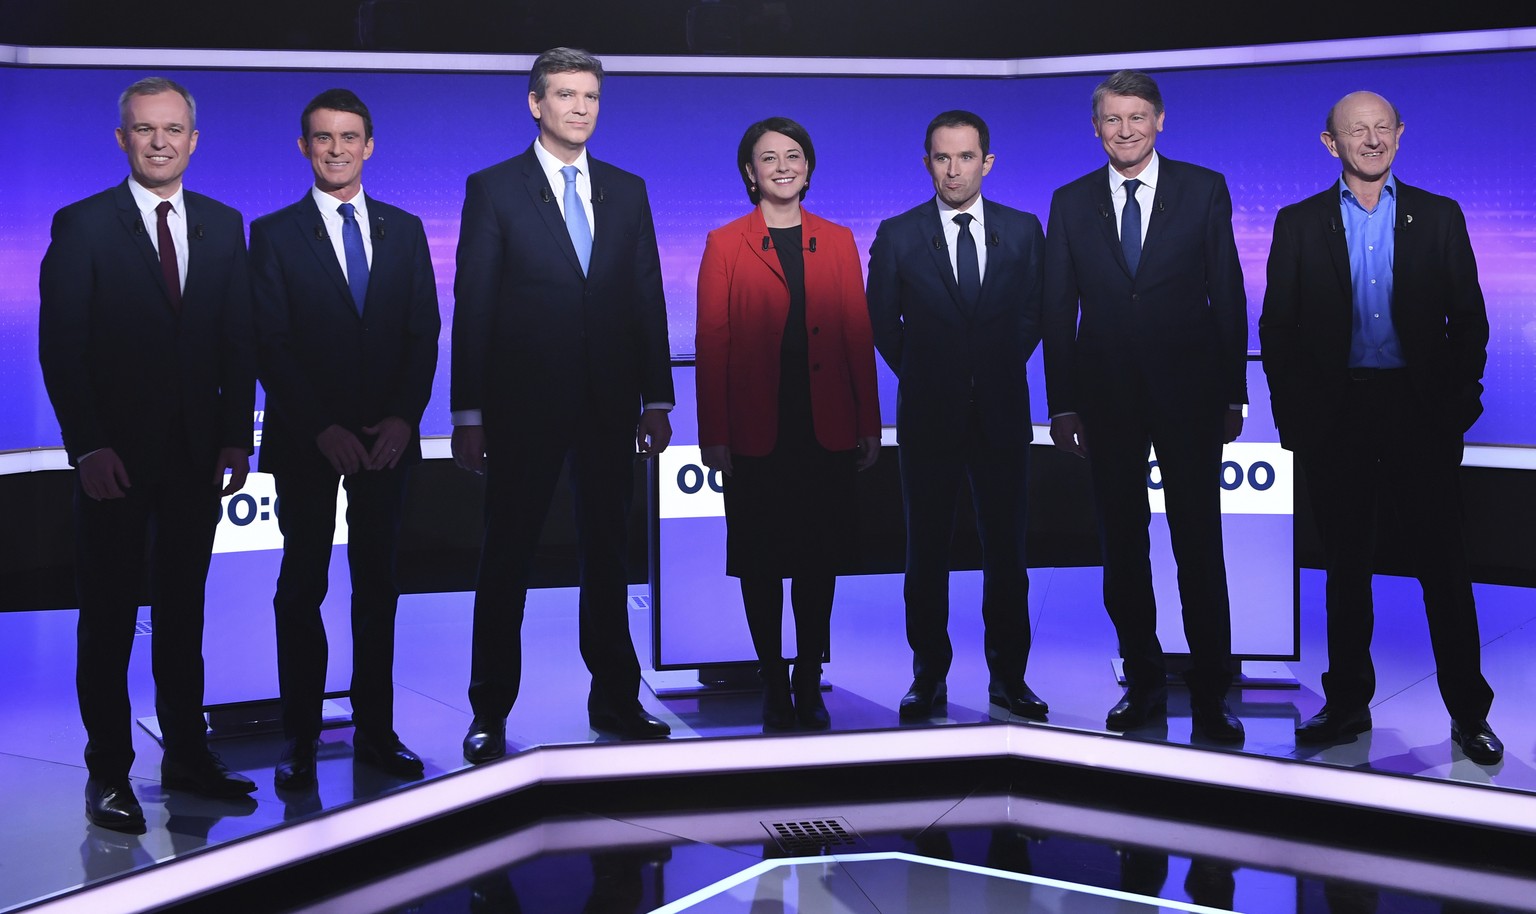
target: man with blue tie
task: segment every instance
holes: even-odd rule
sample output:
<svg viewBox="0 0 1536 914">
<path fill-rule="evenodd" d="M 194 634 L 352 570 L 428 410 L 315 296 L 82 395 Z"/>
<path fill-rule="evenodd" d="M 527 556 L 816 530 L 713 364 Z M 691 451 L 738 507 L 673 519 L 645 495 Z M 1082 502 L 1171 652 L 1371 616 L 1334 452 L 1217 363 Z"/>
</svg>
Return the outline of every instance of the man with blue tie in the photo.
<svg viewBox="0 0 1536 914">
<path fill-rule="evenodd" d="M 570 470 L 580 554 L 580 650 L 592 678 L 586 707 L 592 729 L 625 739 L 669 736 L 671 728 L 645 711 L 638 701 L 640 666 L 629 634 L 625 556 L 635 454 L 653 455 L 665 448 L 672 436 L 668 415 L 674 401 L 659 253 L 644 181 L 587 154 L 602 98 L 603 64 L 585 51 L 557 47 L 538 56 L 530 73 L 527 105 L 539 131 L 528 151 L 468 177 L 457 258 L 452 347 L 453 453 L 460 466 L 486 475 L 486 524 L 474 610 L 470 701 L 474 717 L 462 745 L 466 760 L 479 764 L 506 754 L 505 721 L 520 691 L 521 628 L 534 551 L 563 465 Z"/>
<path fill-rule="evenodd" d="M 1139 71 L 1120 71 L 1099 84 L 1092 97 L 1092 124 L 1110 162 L 1054 192 L 1047 230 L 1043 342 L 1052 439 L 1058 447 L 1089 460 L 1104 557 L 1103 599 L 1116 631 L 1128 690 L 1106 717 L 1107 728 L 1122 732 L 1166 715 L 1166 663 L 1159 639 L 1150 561 L 1149 450 L 1156 448 L 1191 666 L 1186 673 L 1195 734 L 1214 741 L 1240 742 L 1244 730 L 1224 699 L 1233 677 L 1230 614 L 1221 528 L 1220 473 L 1223 445 L 1240 434 L 1246 394 L 1246 301 L 1231 220 L 1232 202 L 1223 176 L 1213 171 L 1160 156 L 1153 148 L 1166 116 L 1157 82 Z"/>
<path fill-rule="evenodd" d="M 402 778 L 420 778 L 424 765 L 393 731 L 393 660 L 398 589 L 394 577 L 396 547 L 410 470 L 421 458 L 418 424 L 430 398 L 440 324 L 430 253 L 420 218 L 363 193 L 362 168 L 374 151 L 373 122 L 368 107 L 349 89 L 330 89 L 315 97 L 302 112 L 299 150 L 309 161 L 316 182 L 300 201 L 251 223 L 252 273 L 259 328 L 260 379 L 267 394 L 260 468 L 274 477 L 285 547 L 274 602 L 285 747 L 274 772 L 275 786 L 294 790 L 314 787 L 328 649 L 321 608 L 329 583 L 338 479 L 347 492 L 347 554 L 351 577 L 353 759 Z"/>
<path fill-rule="evenodd" d="M 1439 688 L 1451 718 L 1451 740 L 1475 763 L 1492 766 L 1502 759 L 1504 746 L 1486 721 L 1494 693 L 1481 672 L 1478 624 L 1463 536 L 1459 476 L 1464 434 L 1480 414 L 1489 325 L 1465 218 L 1457 202 L 1398 181 L 1391 168 L 1405 127 L 1395 106 L 1374 92 L 1354 92 L 1331 108 L 1320 140 L 1342 166 L 1342 178 L 1320 193 L 1280 211 L 1276 219 L 1259 334 L 1281 444 L 1294 451 L 1306 477 L 1325 556 L 1328 668 L 1322 679 L 1325 706 L 1295 730 L 1298 744 L 1337 742 L 1372 728 L 1370 704 L 1377 683 L 1369 649 L 1374 623 L 1372 584 L 1378 500 L 1408 532 L 1414 571 L 1422 585 Z M 1391 492 L 1412 493 L 1400 499 L 1385 498 Z"/>
<path fill-rule="evenodd" d="M 74 506 L 79 613 L 76 685 L 86 736 L 86 814 L 96 826 L 136 834 L 146 829 L 145 814 L 128 781 L 134 750 L 127 671 L 148 570 L 156 712 L 163 736 L 162 786 L 235 799 L 255 790 L 253 781 L 229 769 L 207 748 L 202 647 L 206 580 L 222 495 L 244 486 L 253 437 L 254 370 L 246 248 L 241 213 L 184 187 L 182 177 L 197 146 L 196 105 L 189 91 L 170 79 L 151 77 L 132 84 L 119 98 L 118 146 L 126 153 L 131 175 L 124 183 L 63 208 L 55 216 L 40 274 L 39 354 L 43 375 L 77 479 Z"/>
<path fill-rule="evenodd" d="M 880 224 L 871 251 L 867 295 L 876 345 L 899 380 L 897 425 L 907 541 L 904 591 L 908 640 L 913 652 L 913 684 L 899 704 L 899 718 L 910 723 L 945 713 L 952 648 L 947 629 L 949 614 L 949 560 L 957 490 L 963 480 L 970 486 L 983 553 L 982 615 L 989 682 L 989 717 L 1045 721 L 1049 708 L 1023 680 L 1030 644 L 1027 562 L 1025 558 L 1027 466 L 1031 435 L 1026 364 L 1040 338 L 1044 237 L 1038 218 L 982 197 L 982 182 L 994 164 L 987 123 L 973 112 L 954 110 L 936 115 L 927 128 L 924 160 L 936 197 Z"/>
</svg>

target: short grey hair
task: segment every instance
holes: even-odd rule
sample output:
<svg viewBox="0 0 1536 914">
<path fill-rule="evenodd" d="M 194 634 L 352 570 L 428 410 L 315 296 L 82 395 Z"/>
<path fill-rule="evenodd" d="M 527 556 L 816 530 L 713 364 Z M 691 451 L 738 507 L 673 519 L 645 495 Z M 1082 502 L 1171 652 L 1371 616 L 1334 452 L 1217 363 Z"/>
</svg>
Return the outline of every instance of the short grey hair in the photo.
<svg viewBox="0 0 1536 914">
<path fill-rule="evenodd" d="M 192 95 L 185 87 L 173 80 L 163 77 L 148 77 L 135 82 L 122 92 L 119 99 L 119 112 L 120 124 L 126 128 L 130 101 L 136 97 L 156 95 L 168 92 L 175 92 L 183 98 L 188 108 L 191 123 L 187 125 L 189 130 L 196 128 L 196 104 Z"/>
</svg>

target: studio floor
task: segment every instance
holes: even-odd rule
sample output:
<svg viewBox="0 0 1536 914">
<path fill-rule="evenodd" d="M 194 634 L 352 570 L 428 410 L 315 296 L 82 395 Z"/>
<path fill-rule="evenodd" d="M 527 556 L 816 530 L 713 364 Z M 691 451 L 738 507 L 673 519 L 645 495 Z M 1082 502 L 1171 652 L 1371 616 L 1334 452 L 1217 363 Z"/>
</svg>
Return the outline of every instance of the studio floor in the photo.
<svg viewBox="0 0 1536 914">
<path fill-rule="evenodd" d="M 861 800 L 845 808 L 821 795 L 814 808 L 698 810 L 613 816 L 574 806 L 557 820 L 522 828 L 445 862 L 425 850 L 388 885 L 354 893 L 328 911 L 612 911 L 807 912 L 1197 910 L 1536 910 L 1536 882 L 1522 890 L 1516 874 L 1467 875 L 1438 861 L 1429 847 L 1410 865 L 1400 860 L 1343 870 L 1336 851 L 1263 839 L 1261 823 L 1235 837 L 1200 826 L 1106 810 L 1060 809 L 1016 783 L 976 783 L 923 799 Z M 1174 690 L 1167 725 L 1110 737 L 1103 731 L 1104 712 L 1117 700 L 1113 632 L 1099 602 L 1099 569 L 1038 569 L 1030 575 L 1034 639 L 1027 681 L 1051 706 L 1049 726 L 989 722 L 974 572 L 953 577 L 955 665 L 949 680 L 949 718 L 937 724 L 901 727 L 895 709 L 911 678 L 898 576 L 871 576 L 840 581 L 826 681 L 832 733 L 762 737 L 757 695 L 745 692 L 641 698 L 700 764 L 761 745 L 835 748 L 842 761 L 885 760 L 903 738 L 920 747 L 993 737 L 1010 729 L 1094 739 L 1096 748 L 1156 746 L 1166 767 L 1255 759 L 1309 761 L 1295 770 L 1378 772 L 1360 784 L 1453 784 L 1478 801 L 1536 793 L 1536 664 L 1536 601 L 1527 589 L 1482 585 L 1477 590 L 1486 674 L 1497 694 L 1490 722 L 1508 747 L 1503 763 L 1486 769 L 1465 759 L 1453 745 L 1436 684 L 1417 583 L 1379 577 L 1374 730 L 1340 746 L 1297 749 L 1291 731 L 1322 705 L 1322 575 L 1301 573 L 1301 661 L 1254 667 L 1263 678 L 1293 678 L 1290 687 L 1245 688 L 1231 697 L 1248 735 L 1238 749 L 1202 745 L 1191 737 L 1186 696 Z M 83 817 L 83 739 L 73 692 L 73 612 L 0 613 L 0 640 L 10 661 L 0 672 L 0 777 L 10 807 L 0 838 L 0 911 L 50 899 L 66 904 L 80 885 L 107 883 L 128 893 L 142 879 L 121 877 L 169 859 L 250 839 L 281 826 L 413 796 L 434 784 L 487 784 L 543 751 L 571 761 L 598 739 L 585 723 L 586 674 L 577 652 L 574 592 L 547 589 L 529 597 L 523 694 L 507 723 L 513 758 L 465 772 L 459 744 L 470 717 L 466 696 L 471 598 L 466 594 L 411 595 L 401 599 L 396 666 L 398 732 L 426 762 L 427 784 L 411 786 L 352 763 L 350 727 L 328 729 L 322 743 L 318 789 L 296 795 L 274 790 L 271 774 L 282 740 L 273 732 L 218 740 L 214 748 L 259 786 L 245 802 L 207 800 L 159 787 L 159 749 L 148 732 L 137 728 L 133 781 L 149 822 L 146 835 L 125 837 L 90 826 Z M 805 856 L 774 838 L 772 822 L 836 821 L 857 840 Z M 153 713 L 147 642 L 135 648 L 130 685 L 136 714 Z M 637 605 L 630 622 L 643 661 L 648 655 L 650 615 Z M 345 639 L 332 636 L 332 653 L 346 651 Z"/>
</svg>

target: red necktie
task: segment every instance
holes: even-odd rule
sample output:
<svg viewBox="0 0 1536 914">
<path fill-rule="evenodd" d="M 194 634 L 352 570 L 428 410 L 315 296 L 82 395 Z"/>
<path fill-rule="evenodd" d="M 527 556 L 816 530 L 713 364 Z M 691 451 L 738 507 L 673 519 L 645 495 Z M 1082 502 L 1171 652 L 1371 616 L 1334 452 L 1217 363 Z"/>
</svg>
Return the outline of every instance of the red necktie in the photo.
<svg viewBox="0 0 1536 914">
<path fill-rule="evenodd" d="M 169 201 L 163 201 L 156 207 L 158 251 L 162 273 L 170 301 L 174 311 L 180 312 L 182 295 L 180 275 L 175 248 L 167 217 L 172 205 Z"/>
</svg>

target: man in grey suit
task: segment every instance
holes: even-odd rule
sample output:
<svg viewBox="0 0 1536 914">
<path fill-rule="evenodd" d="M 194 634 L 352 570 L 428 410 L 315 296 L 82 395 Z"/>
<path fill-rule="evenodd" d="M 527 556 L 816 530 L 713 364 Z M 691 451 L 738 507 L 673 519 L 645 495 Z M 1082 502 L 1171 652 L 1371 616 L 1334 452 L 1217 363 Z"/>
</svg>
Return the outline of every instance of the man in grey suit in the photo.
<svg viewBox="0 0 1536 914">
<path fill-rule="evenodd" d="M 907 635 L 913 654 L 914 681 L 898 707 L 901 721 L 922 721 L 945 711 L 952 649 L 947 630 L 949 560 L 957 487 L 969 480 L 983 552 L 983 596 L 989 716 L 1045 721 L 1049 707 L 1023 681 L 1030 643 L 1025 545 L 1028 448 L 1032 438 L 1026 363 L 1040 339 L 1043 234 L 1037 217 L 982 198 L 982 181 L 994 164 L 987 123 L 972 112 L 956 110 L 938 114 L 927 127 L 924 162 L 935 187 L 935 198 L 881 223 L 871 250 L 867 294 L 876 346 L 899 380 L 897 425 L 907 538 L 905 592 Z"/>
<path fill-rule="evenodd" d="M 1127 685 L 1125 696 L 1107 714 L 1106 727 L 1121 732 L 1166 715 L 1166 662 L 1156 631 L 1157 615 L 1150 564 L 1148 456 L 1156 447 L 1191 665 L 1187 674 L 1195 734 L 1219 742 L 1240 742 L 1244 731 L 1224 699 L 1233 677 L 1230 614 L 1221 528 L 1220 471 L 1223 444 L 1240 434 L 1246 394 L 1246 301 L 1231 220 L 1232 202 L 1224 178 L 1214 171 L 1159 156 L 1154 147 L 1166 115 L 1157 83 L 1143 73 L 1122 70 L 1102 82 L 1092 96 L 1092 124 L 1110 162 L 1054 192 L 1048 226 L 1043 340 L 1052 436 L 1057 446 L 1089 460 L 1102 541 L 1105 605 L 1116 629 Z"/>
</svg>

